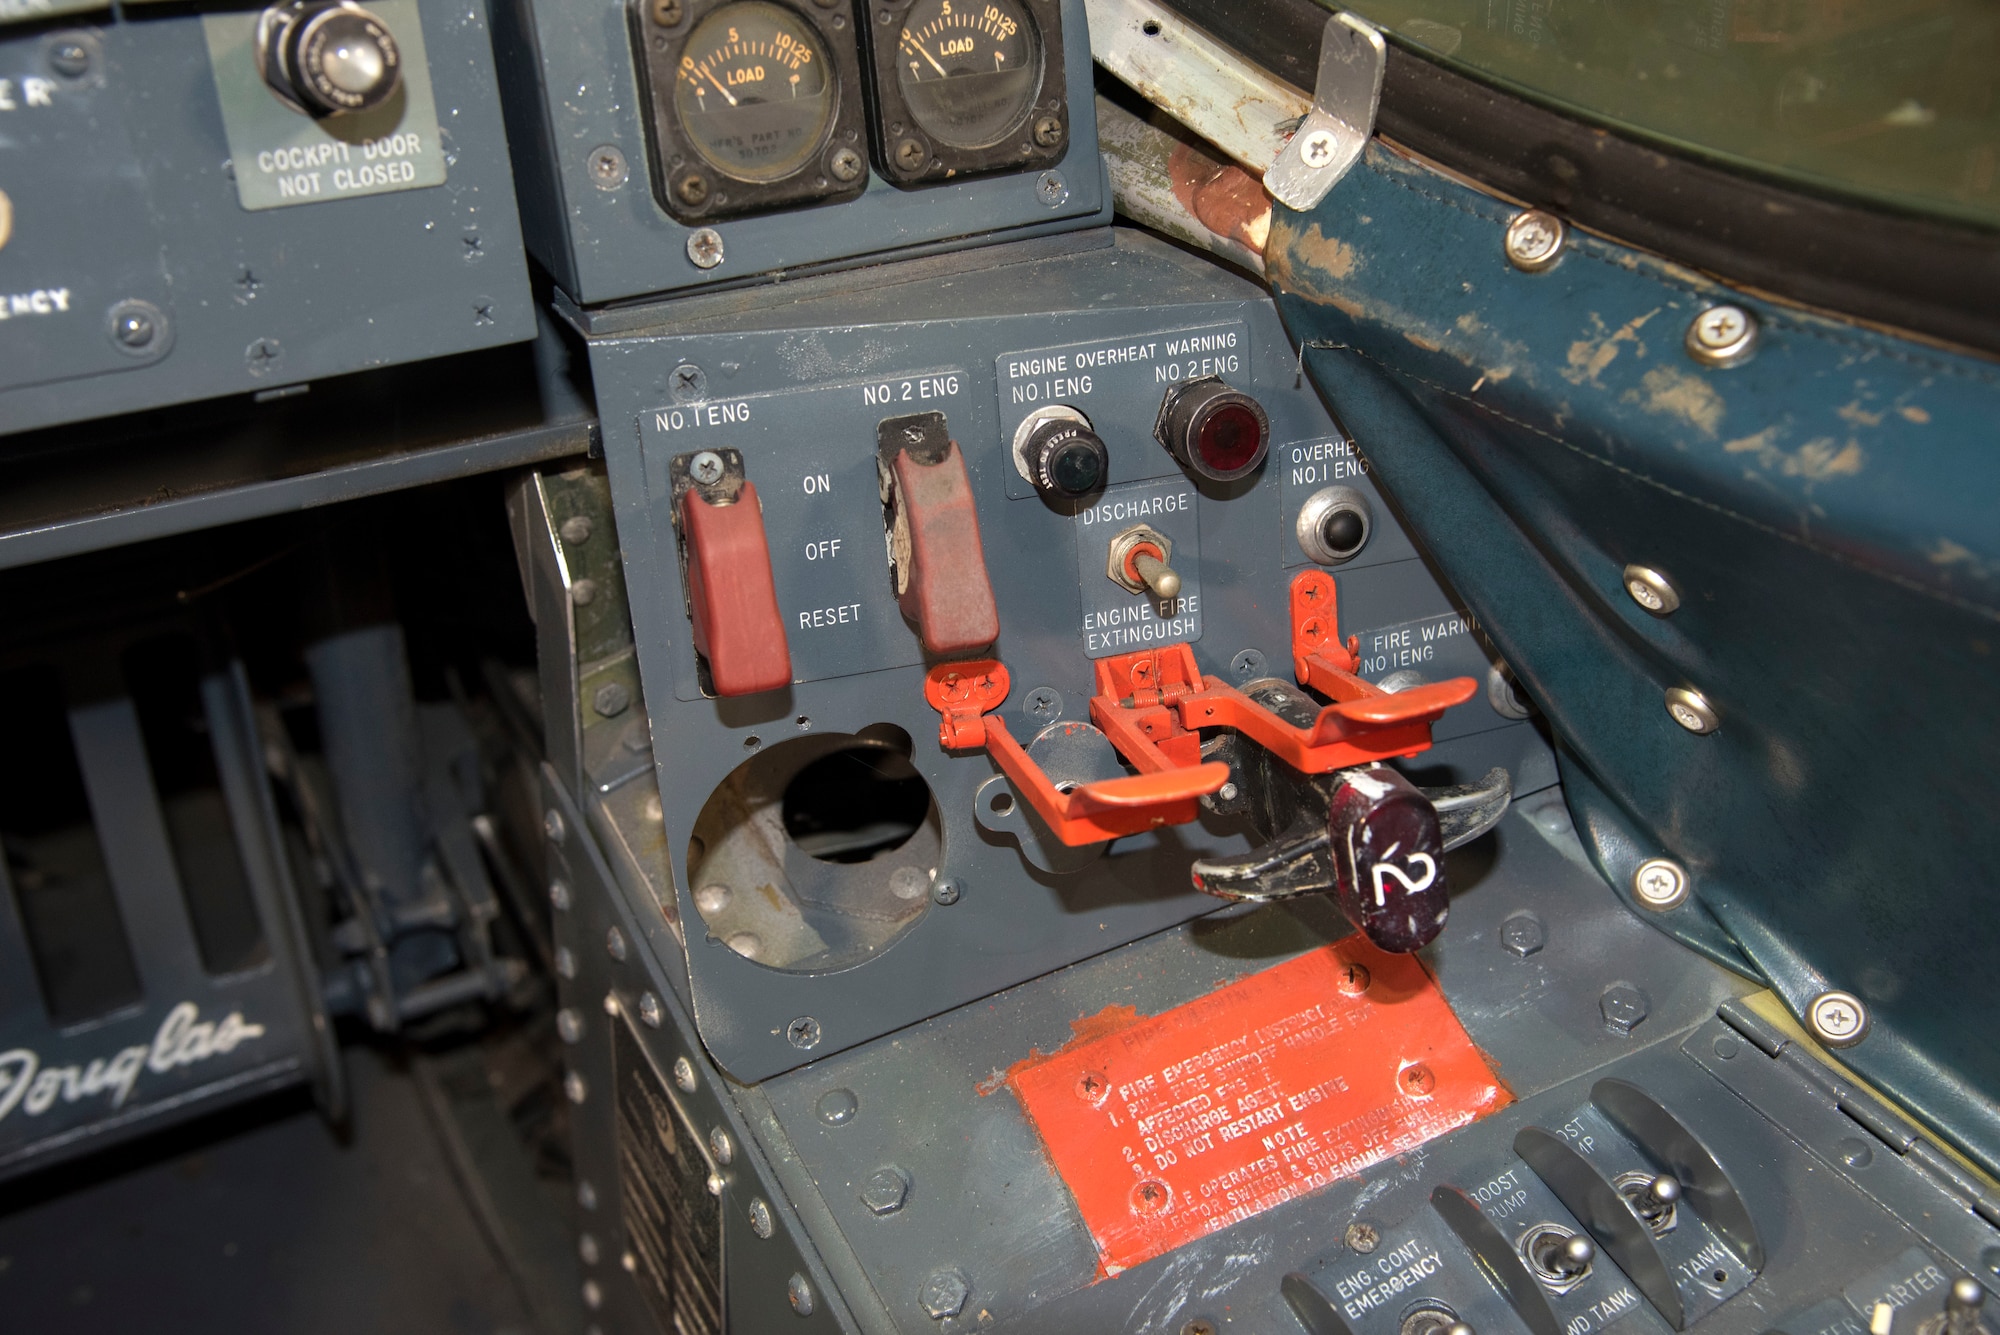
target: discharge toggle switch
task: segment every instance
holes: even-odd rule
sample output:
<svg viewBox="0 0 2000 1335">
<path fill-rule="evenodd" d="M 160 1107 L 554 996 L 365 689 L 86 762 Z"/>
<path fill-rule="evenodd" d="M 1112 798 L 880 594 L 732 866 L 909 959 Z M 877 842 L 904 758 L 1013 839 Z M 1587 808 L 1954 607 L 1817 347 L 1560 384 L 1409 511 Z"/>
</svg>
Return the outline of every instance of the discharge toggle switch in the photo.
<svg viewBox="0 0 2000 1335">
<path fill-rule="evenodd" d="M 736 449 L 681 455 L 670 461 L 675 521 L 682 545 L 687 602 L 696 650 L 702 657 L 714 694 L 725 697 L 755 694 L 789 685 L 792 675 L 784 623 L 779 609 L 760 502 Z"/>
<path fill-rule="evenodd" d="M 999 635 L 999 619 L 984 558 L 976 508 L 965 464 L 942 413 L 930 412 L 886 419 L 878 425 L 878 475 L 889 529 L 891 566 L 900 609 L 917 627 L 925 652 L 941 658 L 968 655 L 991 644 Z"/>
</svg>

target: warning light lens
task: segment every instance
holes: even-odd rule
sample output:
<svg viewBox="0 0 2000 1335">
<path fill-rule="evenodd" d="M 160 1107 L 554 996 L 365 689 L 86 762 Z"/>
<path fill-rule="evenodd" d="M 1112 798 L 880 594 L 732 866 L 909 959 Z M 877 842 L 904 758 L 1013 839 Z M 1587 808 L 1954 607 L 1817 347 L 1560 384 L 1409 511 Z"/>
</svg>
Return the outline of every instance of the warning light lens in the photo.
<svg viewBox="0 0 2000 1335">
<path fill-rule="evenodd" d="M 1213 376 L 1175 386 L 1164 397 L 1154 436 L 1186 469 L 1213 481 L 1231 481 L 1249 474 L 1264 461 L 1269 441 L 1268 417 L 1255 399 Z"/>
<path fill-rule="evenodd" d="M 1207 415 L 1198 427 L 1197 452 L 1208 470 L 1218 474 L 1238 474 L 1252 466 L 1262 454 L 1264 446 L 1263 421 L 1242 403 L 1224 403 Z"/>
</svg>

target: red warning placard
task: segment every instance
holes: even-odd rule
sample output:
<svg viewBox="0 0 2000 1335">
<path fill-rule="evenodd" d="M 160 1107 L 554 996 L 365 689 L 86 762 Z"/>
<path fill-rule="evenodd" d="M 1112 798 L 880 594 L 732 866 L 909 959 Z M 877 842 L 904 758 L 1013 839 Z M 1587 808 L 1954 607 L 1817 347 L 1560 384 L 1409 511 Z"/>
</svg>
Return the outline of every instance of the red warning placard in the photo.
<svg viewBox="0 0 2000 1335">
<path fill-rule="evenodd" d="M 1500 1109 L 1512 1101 L 1417 959 L 1380 951 L 1358 935 L 1250 976 L 1161 1015 L 1120 1021 L 1110 1013 L 1077 1022 L 1078 1039 L 1047 1058 L 1035 1053 L 1007 1077 L 1041 1135 L 1097 1244 L 1102 1274 L 1111 1275 L 1380 1162 Z"/>
</svg>

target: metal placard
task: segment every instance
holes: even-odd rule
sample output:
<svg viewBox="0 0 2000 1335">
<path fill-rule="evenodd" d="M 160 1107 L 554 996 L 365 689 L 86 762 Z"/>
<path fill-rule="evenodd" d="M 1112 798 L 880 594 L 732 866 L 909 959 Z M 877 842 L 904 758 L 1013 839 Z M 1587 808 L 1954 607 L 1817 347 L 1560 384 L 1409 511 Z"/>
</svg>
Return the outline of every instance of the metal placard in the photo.
<svg viewBox="0 0 2000 1335">
<path fill-rule="evenodd" d="M 443 185 L 446 171 L 417 0 L 378 0 L 370 7 L 394 34 L 403 58 L 402 86 L 387 103 L 371 111 L 319 118 L 308 117 L 284 104 L 263 80 L 255 53 L 257 13 L 206 15 L 202 21 L 231 156 L 239 200 L 246 210 L 275 209 Z"/>
<path fill-rule="evenodd" d="M 661 1330 L 685 1335 L 718 1335 L 722 1329 L 721 1244 L 721 1203 L 706 1185 L 713 1169 L 701 1140 L 623 1018 L 611 1024 L 616 1140 L 620 1181 L 620 1221 L 635 1278 Z"/>
</svg>

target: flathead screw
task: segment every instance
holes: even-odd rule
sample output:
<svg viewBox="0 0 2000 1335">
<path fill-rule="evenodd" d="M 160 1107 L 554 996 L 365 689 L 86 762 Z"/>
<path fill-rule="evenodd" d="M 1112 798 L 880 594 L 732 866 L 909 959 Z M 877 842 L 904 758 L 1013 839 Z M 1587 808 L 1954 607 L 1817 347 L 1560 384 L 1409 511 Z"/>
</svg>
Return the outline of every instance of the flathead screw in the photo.
<svg viewBox="0 0 2000 1335">
<path fill-rule="evenodd" d="M 1699 363 L 1718 368 L 1734 366 L 1748 359 L 1754 350 L 1758 333 L 1758 324 L 1754 315 L 1744 308 L 1728 303 L 1711 307 L 1699 313 L 1690 324 L 1685 342 L 1688 353 Z"/>
<path fill-rule="evenodd" d="M 1549 268 L 1560 258 L 1566 237 L 1564 224 L 1554 215 L 1541 210 L 1527 210 L 1517 215 L 1510 221 L 1505 234 L 1505 249 L 1509 261 L 1522 271 L 1535 272 Z"/>
<path fill-rule="evenodd" d="M 1686 871 L 1678 863 L 1666 858 L 1654 858 L 1641 863 L 1634 871 L 1631 884 L 1635 898 L 1645 907 L 1657 911 L 1664 911 L 1677 907 L 1687 899 L 1690 891 L 1690 882 Z"/>
<path fill-rule="evenodd" d="M 629 165 L 622 151 L 613 145 L 602 145 L 590 151 L 587 162 L 589 174 L 594 185 L 601 190 L 613 190 L 623 185 L 629 177 Z"/>
<path fill-rule="evenodd" d="M 60 76 L 71 79 L 80 79 L 89 73 L 91 62 L 91 51 L 83 41 L 73 38 L 65 38 L 57 41 L 48 49 L 48 61 L 50 68 Z"/>
<path fill-rule="evenodd" d="M 725 257 L 725 247 L 721 236 L 714 228 L 700 228 L 689 234 L 686 246 L 689 259 L 698 269 L 711 270 L 721 265 Z M 705 182 L 701 191 L 706 196 Z"/>
<path fill-rule="evenodd" d="M 1870 1019 L 1862 1002 L 1852 994 L 1840 991 L 1828 991 L 1815 997 L 1808 1009 L 1807 1020 L 1815 1036 L 1829 1047 L 1844 1048 L 1857 1044 L 1867 1035 Z"/>
</svg>

